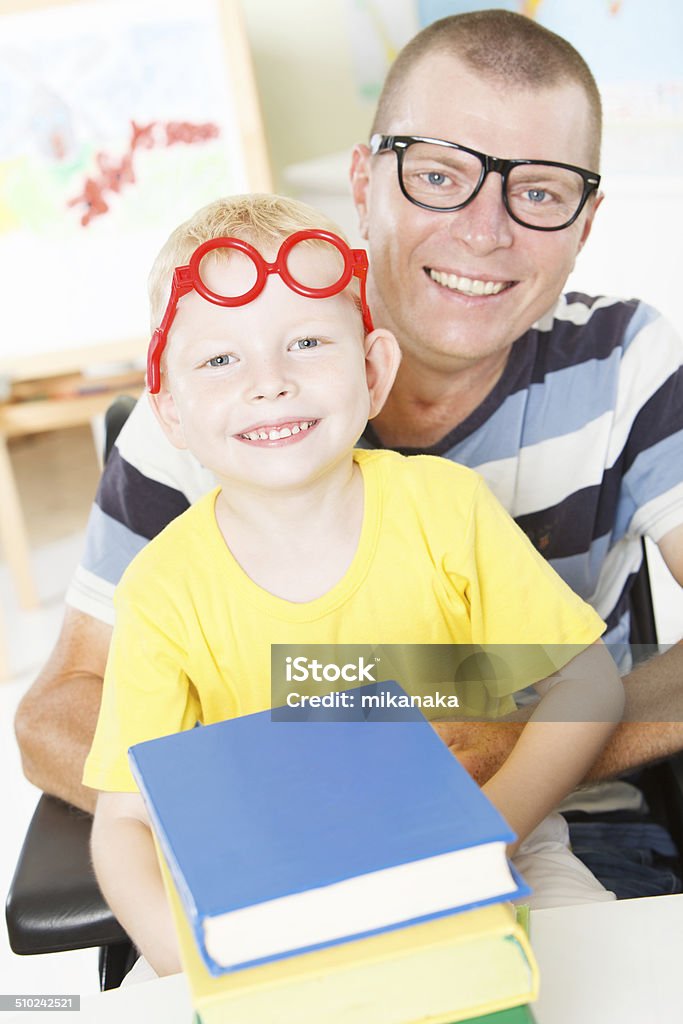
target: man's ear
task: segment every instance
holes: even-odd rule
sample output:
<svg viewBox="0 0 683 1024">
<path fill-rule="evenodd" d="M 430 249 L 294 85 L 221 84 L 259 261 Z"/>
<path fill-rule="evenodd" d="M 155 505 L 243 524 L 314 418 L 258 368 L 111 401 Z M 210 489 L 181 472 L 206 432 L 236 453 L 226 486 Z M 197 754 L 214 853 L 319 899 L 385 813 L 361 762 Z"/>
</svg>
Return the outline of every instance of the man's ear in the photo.
<svg viewBox="0 0 683 1024">
<path fill-rule="evenodd" d="M 370 409 L 368 418 L 371 419 L 379 414 L 392 388 L 401 359 L 401 352 L 395 336 L 389 331 L 382 329 L 375 329 L 365 337 L 365 355 L 366 373 L 370 402 Z"/>
<path fill-rule="evenodd" d="M 604 198 L 604 193 L 598 192 L 591 204 L 586 217 L 579 243 L 577 251 L 577 256 L 585 244 L 590 234 L 592 227 L 596 211 L 601 204 Z"/>
<path fill-rule="evenodd" d="M 356 144 L 353 149 L 351 161 L 350 178 L 352 193 L 358 216 L 360 236 L 367 239 L 369 172 L 370 151 L 367 145 Z"/>
<path fill-rule="evenodd" d="M 155 394 L 147 393 L 153 411 L 164 432 L 173 446 L 179 449 L 186 449 L 187 447 L 182 426 L 175 402 L 172 395 L 164 385 L 163 376 L 159 393 Z"/>
</svg>

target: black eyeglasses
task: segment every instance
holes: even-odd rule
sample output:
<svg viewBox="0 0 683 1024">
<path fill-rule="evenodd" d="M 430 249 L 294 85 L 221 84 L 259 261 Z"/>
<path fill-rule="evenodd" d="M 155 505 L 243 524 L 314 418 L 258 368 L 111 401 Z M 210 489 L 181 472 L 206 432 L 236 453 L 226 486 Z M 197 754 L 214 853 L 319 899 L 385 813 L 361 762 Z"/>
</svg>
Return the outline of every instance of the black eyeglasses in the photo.
<svg viewBox="0 0 683 1024">
<path fill-rule="evenodd" d="M 568 227 L 576 220 L 590 195 L 599 188 L 600 175 L 576 166 L 552 161 L 521 159 L 504 159 L 493 157 L 452 142 L 425 137 L 375 134 L 370 141 L 371 155 L 392 151 L 396 153 L 399 184 L 402 192 L 409 201 L 425 209 L 446 212 L 459 211 L 474 199 L 491 171 L 502 176 L 502 196 L 505 207 L 511 218 L 522 226 L 541 231 L 556 231 Z"/>
</svg>

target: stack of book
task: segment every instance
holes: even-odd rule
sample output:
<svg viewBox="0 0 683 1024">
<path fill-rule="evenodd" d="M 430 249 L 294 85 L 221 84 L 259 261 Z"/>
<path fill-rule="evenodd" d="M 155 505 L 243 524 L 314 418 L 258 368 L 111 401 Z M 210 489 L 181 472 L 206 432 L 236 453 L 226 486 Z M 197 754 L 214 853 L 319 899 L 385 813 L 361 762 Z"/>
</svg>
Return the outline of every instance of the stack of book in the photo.
<svg viewBox="0 0 683 1024">
<path fill-rule="evenodd" d="M 396 721 L 272 721 L 270 710 L 137 745 L 130 752 L 132 767 L 151 816 L 197 1016 L 203 1024 L 321 1024 L 417 1024 L 450 1024 L 476 1018 L 483 1024 L 519 1024 L 532 1020 L 526 1006 L 537 994 L 537 968 L 525 933 L 508 901 L 528 891 L 507 861 L 505 847 L 513 838 L 508 826 L 424 719 L 416 710 Z"/>
</svg>

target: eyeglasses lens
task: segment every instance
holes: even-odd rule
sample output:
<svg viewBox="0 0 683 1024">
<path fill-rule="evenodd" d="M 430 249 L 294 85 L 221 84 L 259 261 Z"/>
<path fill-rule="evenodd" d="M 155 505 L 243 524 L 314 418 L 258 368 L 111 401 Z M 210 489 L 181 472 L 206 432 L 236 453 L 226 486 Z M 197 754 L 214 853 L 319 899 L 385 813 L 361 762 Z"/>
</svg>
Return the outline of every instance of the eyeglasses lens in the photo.
<svg viewBox="0 0 683 1024">
<path fill-rule="evenodd" d="M 287 270 L 292 279 L 300 285 L 312 289 L 324 289 L 335 286 L 342 278 L 344 271 L 344 260 L 342 254 L 333 244 L 321 239 L 306 239 L 298 243 L 290 249 L 287 258 Z"/>
<path fill-rule="evenodd" d="M 428 143 L 416 143 L 409 146 L 404 153 L 402 174 L 404 187 L 409 196 L 418 202 L 435 209 L 446 209 L 466 203 L 477 187 L 483 171 L 483 166 L 478 158 L 466 152 Z"/>
<path fill-rule="evenodd" d="M 248 293 L 257 281 L 257 268 L 251 257 L 232 247 L 222 247 L 210 251 L 200 260 L 198 274 L 205 288 L 214 293 L 229 298 L 237 298 Z"/>
<path fill-rule="evenodd" d="M 583 198 L 584 186 L 583 178 L 577 173 L 567 168 L 547 166 L 539 164 L 517 165 L 511 168 L 507 180 L 507 197 L 510 210 L 523 223 L 533 227 L 558 227 L 565 224 L 573 218 Z"/>
</svg>

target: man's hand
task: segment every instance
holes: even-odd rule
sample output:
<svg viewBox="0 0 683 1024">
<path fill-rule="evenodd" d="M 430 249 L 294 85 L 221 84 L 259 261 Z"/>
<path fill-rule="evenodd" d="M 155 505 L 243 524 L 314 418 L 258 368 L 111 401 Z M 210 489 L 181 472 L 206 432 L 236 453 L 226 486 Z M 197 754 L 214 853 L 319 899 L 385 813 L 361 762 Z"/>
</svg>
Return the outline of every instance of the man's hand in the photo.
<svg viewBox="0 0 683 1024">
<path fill-rule="evenodd" d="M 90 812 L 94 810 L 97 793 L 81 784 L 84 763 L 92 742 L 101 700 L 103 678 L 111 635 L 111 626 L 71 608 L 67 608 L 62 630 L 48 662 L 20 703 L 15 720 L 15 728 L 25 774 L 32 783 L 41 789 Z"/>
<path fill-rule="evenodd" d="M 506 760 L 518 740 L 525 723 L 516 721 L 490 721 L 478 722 L 432 722 L 433 727 L 439 736 L 479 785 L 483 785 L 495 774 Z"/>
</svg>

